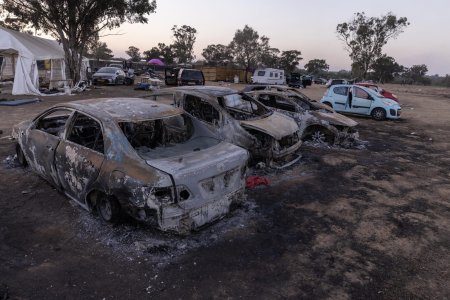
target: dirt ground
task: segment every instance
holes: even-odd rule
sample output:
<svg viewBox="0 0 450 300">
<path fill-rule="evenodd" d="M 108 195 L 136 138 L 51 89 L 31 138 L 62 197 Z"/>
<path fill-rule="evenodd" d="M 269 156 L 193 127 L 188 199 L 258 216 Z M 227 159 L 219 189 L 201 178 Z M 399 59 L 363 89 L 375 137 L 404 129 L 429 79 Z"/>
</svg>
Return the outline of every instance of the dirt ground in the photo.
<svg viewBox="0 0 450 300">
<path fill-rule="evenodd" d="M 354 298 L 415 299 L 450 299 L 450 89 L 430 87 L 387 85 L 401 100 L 403 115 L 401 120 L 380 122 L 358 117 L 360 137 L 369 142 L 364 150 L 332 149 L 302 146 L 300 162 L 285 170 L 259 170 L 255 172 L 272 180 L 272 186 L 248 190 L 246 202 L 223 219 L 187 237 L 165 234 L 129 219 L 115 226 L 105 224 L 70 201 L 29 170 L 18 167 L 14 161 L 14 145 L 7 137 L 13 124 L 28 119 L 54 103 L 94 97 L 139 96 L 147 93 L 127 87 L 105 87 L 73 96 L 41 97 L 43 102 L 15 107 L 0 107 L 0 164 L 0 299 L 130 299 L 187 299 L 240 298 L 274 299 L 283 298 L 346 299 Z M 314 99 L 320 99 L 326 88 L 315 85 L 303 91 Z"/>
</svg>

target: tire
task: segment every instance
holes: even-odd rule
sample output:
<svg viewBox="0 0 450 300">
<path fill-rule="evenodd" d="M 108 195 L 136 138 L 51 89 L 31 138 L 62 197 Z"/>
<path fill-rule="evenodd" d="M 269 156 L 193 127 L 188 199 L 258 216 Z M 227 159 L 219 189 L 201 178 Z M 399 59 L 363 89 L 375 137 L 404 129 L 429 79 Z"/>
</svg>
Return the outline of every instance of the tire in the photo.
<svg viewBox="0 0 450 300">
<path fill-rule="evenodd" d="M 332 108 L 333 108 L 332 104 L 329 102 L 323 102 L 323 104 L 324 104 Z"/>
<path fill-rule="evenodd" d="M 111 196 L 104 195 L 100 195 L 98 199 L 97 198 L 96 208 L 99 215 L 104 221 L 111 223 L 117 223 L 120 218 L 120 205 L 117 200 L 117 199 Z"/>
<path fill-rule="evenodd" d="M 135 81 L 130 78 L 126 78 L 124 83 L 126 84 L 124 85 L 132 85 L 134 82 Z"/>
<path fill-rule="evenodd" d="M 119 80 L 117 77 L 114 82 L 114 85 L 118 85 L 119 84 Z"/>
<path fill-rule="evenodd" d="M 25 167 L 29 164 L 28 163 L 22 150 L 20 145 L 18 144 L 16 144 L 16 149 L 17 159 L 20 165 L 24 167 Z"/>
<path fill-rule="evenodd" d="M 372 110 L 371 114 L 372 118 L 378 121 L 384 120 L 386 117 L 386 111 L 382 108 L 376 108 Z"/>
<path fill-rule="evenodd" d="M 320 143 L 324 144 L 333 145 L 335 141 L 335 135 L 330 131 L 325 128 L 322 128 L 318 126 L 314 126 L 313 128 L 307 129 L 305 130 L 308 130 L 308 134 L 305 136 L 303 140 L 309 140 L 315 143 Z"/>
</svg>

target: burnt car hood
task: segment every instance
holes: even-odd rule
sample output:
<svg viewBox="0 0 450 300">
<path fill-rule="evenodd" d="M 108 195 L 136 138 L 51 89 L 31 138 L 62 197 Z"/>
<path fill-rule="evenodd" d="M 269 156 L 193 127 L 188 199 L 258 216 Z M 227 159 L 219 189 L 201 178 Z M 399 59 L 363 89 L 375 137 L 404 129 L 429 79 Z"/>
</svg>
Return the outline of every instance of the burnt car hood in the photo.
<svg viewBox="0 0 450 300">
<path fill-rule="evenodd" d="M 282 114 L 277 112 L 273 112 L 270 116 L 264 118 L 253 120 L 243 120 L 239 122 L 243 127 L 260 131 L 265 133 L 271 136 L 277 140 L 279 140 L 286 136 L 290 135 L 294 133 L 299 130 L 297 123 L 291 118 Z"/>
<path fill-rule="evenodd" d="M 359 124 L 355 121 L 341 114 L 334 112 L 332 112 L 310 111 L 311 114 L 320 120 L 323 120 L 328 122 L 333 125 L 336 125 L 348 127 L 353 127 Z"/>
</svg>

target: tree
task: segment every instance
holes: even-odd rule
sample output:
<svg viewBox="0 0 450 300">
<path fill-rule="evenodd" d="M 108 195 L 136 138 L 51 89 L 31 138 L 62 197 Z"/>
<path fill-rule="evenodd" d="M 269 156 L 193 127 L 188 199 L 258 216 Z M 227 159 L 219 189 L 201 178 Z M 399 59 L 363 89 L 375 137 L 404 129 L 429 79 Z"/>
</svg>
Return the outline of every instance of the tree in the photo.
<svg viewBox="0 0 450 300">
<path fill-rule="evenodd" d="M 108 48 L 106 43 L 104 42 L 97 41 L 93 43 L 88 51 L 87 56 L 88 56 L 97 60 L 103 59 L 107 60 L 113 58 L 112 50 Z"/>
<path fill-rule="evenodd" d="M 130 56 L 131 60 L 131 61 L 135 62 L 139 62 L 141 59 L 141 53 L 139 52 L 139 48 L 138 48 L 134 46 L 129 46 L 128 50 L 124 52 L 129 56 Z"/>
<path fill-rule="evenodd" d="M 32 34 L 31 28 L 29 25 L 18 18 L 11 13 L 5 10 L 1 10 L 0 13 L 0 26 L 13 30 L 23 32 L 30 34 Z M 0 6 L 1 8 L 1 3 Z"/>
<path fill-rule="evenodd" d="M 277 68 L 279 64 L 279 58 L 278 56 L 280 52 L 280 50 L 276 48 L 271 47 L 269 44 L 269 38 L 263 35 L 260 39 L 258 50 L 259 51 L 258 58 L 258 65 L 262 67 L 268 67 Z"/>
<path fill-rule="evenodd" d="M 28 24 L 37 30 L 50 34 L 62 44 L 65 54 L 66 62 L 71 78 L 77 81 L 79 78 L 82 61 L 82 57 L 86 54 L 89 44 L 96 40 L 103 29 L 111 29 L 119 27 L 123 22 L 136 23 L 147 23 L 149 14 L 154 12 L 156 8 L 156 0 L 137 0 L 133 1 L 121 0 L 57 0 L 4 0 L 1 9 L 11 14 L 11 16 L 20 20 L 23 24 Z"/>
<path fill-rule="evenodd" d="M 324 59 L 315 59 L 311 60 L 304 66 L 308 73 L 309 74 L 318 75 L 328 71 L 329 70 L 329 66 Z"/>
<path fill-rule="evenodd" d="M 172 29 L 174 40 L 175 40 L 172 46 L 175 56 L 178 60 L 178 63 L 190 63 L 195 57 L 193 53 L 193 48 L 196 38 L 197 30 L 194 28 L 187 25 L 184 25 L 178 28 L 175 24 Z"/>
<path fill-rule="evenodd" d="M 374 62 L 372 66 L 373 72 L 372 76 L 374 80 L 383 83 L 393 81 L 394 77 L 398 75 L 398 73 L 403 72 L 403 66 L 399 65 L 395 60 L 395 59 L 389 56 L 383 55 Z"/>
<path fill-rule="evenodd" d="M 143 53 L 146 60 L 149 60 L 153 58 L 159 58 L 163 60 L 166 64 L 171 64 L 173 63 L 175 54 L 173 53 L 172 46 L 170 45 L 168 46 L 164 43 L 158 43 L 158 47 L 154 47 L 149 50 L 144 51 Z"/>
<path fill-rule="evenodd" d="M 344 43 L 352 61 L 362 68 L 364 79 L 375 61 L 382 56 L 382 47 L 392 38 L 396 38 L 409 24 L 406 17 L 397 18 L 392 12 L 378 18 L 374 17 L 367 17 L 363 11 L 362 13 L 356 13 L 354 18 L 348 22 L 338 24 L 336 29 L 338 36 Z"/>
<path fill-rule="evenodd" d="M 428 67 L 424 64 L 420 65 L 414 65 L 407 69 L 403 76 L 410 79 L 414 83 L 419 83 L 426 84 L 430 81 L 425 78 L 425 76 L 428 71 Z"/>
<path fill-rule="evenodd" d="M 288 51 L 283 51 L 280 58 L 279 59 L 279 67 L 284 70 L 288 74 L 294 72 L 298 65 L 300 60 L 302 60 L 301 53 L 300 51 L 296 50 L 286 50 Z"/>
<path fill-rule="evenodd" d="M 231 43 L 230 42 L 230 47 L 234 56 L 234 60 L 245 68 L 245 79 L 247 83 L 247 75 L 249 70 L 257 65 L 258 59 L 259 40 L 259 36 L 257 32 L 247 25 L 246 24 L 243 30 L 237 30 L 233 39 Z"/>
<path fill-rule="evenodd" d="M 202 55 L 208 63 L 208 64 L 213 65 L 222 65 L 228 62 L 232 61 L 233 57 L 232 56 L 232 50 L 227 46 L 220 44 L 212 44 L 207 46 L 207 47 L 203 49 Z"/>
</svg>

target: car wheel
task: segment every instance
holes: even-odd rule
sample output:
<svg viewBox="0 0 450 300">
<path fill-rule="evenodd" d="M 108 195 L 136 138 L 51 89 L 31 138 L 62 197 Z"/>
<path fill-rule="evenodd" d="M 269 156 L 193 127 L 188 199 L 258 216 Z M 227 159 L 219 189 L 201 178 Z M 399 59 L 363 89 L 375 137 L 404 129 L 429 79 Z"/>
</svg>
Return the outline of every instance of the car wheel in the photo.
<svg viewBox="0 0 450 300">
<path fill-rule="evenodd" d="M 323 104 L 324 104 L 332 108 L 333 108 L 332 104 L 329 102 L 323 102 Z"/>
<path fill-rule="evenodd" d="M 126 78 L 125 80 L 125 84 L 128 85 L 132 85 L 133 84 L 133 80 L 130 78 Z"/>
<path fill-rule="evenodd" d="M 117 77 L 114 82 L 114 85 L 118 85 L 119 84 L 119 80 Z"/>
<path fill-rule="evenodd" d="M 24 154 L 22 150 L 20 145 L 18 144 L 16 144 L 16 149 L 17 159 L 20 165 L 24 167 L 26 167 L 28 164 L 28 162 L 27 162 Z"/>
<path fill-rule="evenodd" d="M 335 135 L 330 131 L 325 128 L 318 126 L 314 126 L 306 130 L 308 132 L 303 139 L 304 140 L 308 140 L 318 144 L 324 144 L 333 145 L 335 140 Z"/>
<path fill-rule="evenodd" d="M 382 108 L 375 108 L 374 110 L 373 108 L 371 115 L 373 118 L 374 119 L 378 121 L 384 120 L 386 117 L 386 111 Z"/>
<path fill-rule="evenodd" d="M 105 221 L 111 223 L 115 223 L 119 220 L 120 214 L 120 205 L 117 200 L 117 199 L 111 196 L 104 195 L 100 195 L 97 201 L 96 205 L 97 211 L 101 218 Z"/>
</svg>

